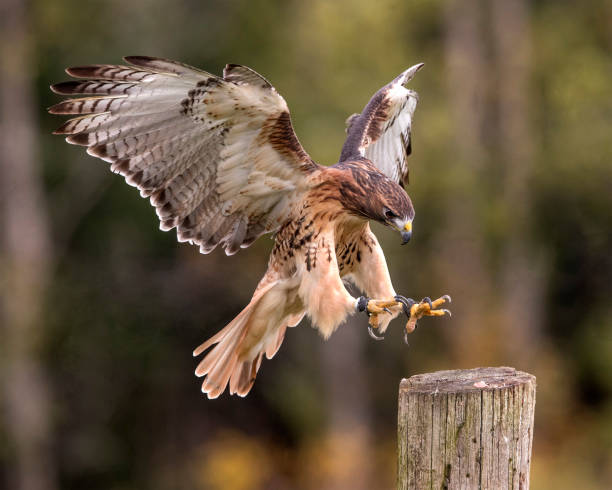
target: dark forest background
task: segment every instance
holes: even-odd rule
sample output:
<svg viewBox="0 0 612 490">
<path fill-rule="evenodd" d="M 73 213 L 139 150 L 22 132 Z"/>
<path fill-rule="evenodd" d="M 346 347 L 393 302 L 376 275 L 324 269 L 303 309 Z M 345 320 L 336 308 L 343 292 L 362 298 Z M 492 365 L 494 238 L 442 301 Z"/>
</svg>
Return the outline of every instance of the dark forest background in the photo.
<svg viewBox="0 0 612 490">
<path fill-rule="evenodd" d="M 612 487 L 612 4 L 604 0 L 479 0 L 343 1 L 184 0 L 34 1 L 2 0 L 0 14 L 0 487 L 19 490 L 95 489 L 389 489 L 395 487 L 397 390 L 401 377 L 441 369 L 510 365 L 538 376 L 538 393 L 532 467 L 533 489 L 591 489 Z M 272 241 L 267 237 L 229 259 L 219 250 L 208 257 L 160 230 L 153 208 L 102 163 L 50 133 L 61 121 L 44 110 L 59 100 L 47 87 L 66 78 L 63 67 L 95 63 L 117 63 L 124 54 L 164 55 L 219 74 L 226 62 L 246 64 L 269 78 L 289 104 L 297 133 L 309 154 L 322 164 L 336 163 L 343 140 L 345 117 L 360 110 L 374 91 L 416 62 L 427 63 L 410 85 L 421 94 L 414 123 L 409 192 L 417 211 L 413 241 L 404 248 L 394 232 L 376 226 L 397 291 L 414 298 L 452 294 L 453 319 L 423 320 L 407 348 L 402 342 L 402 321 L 394 322 L 384 343 L 370 341 L 364 318 L 354 318 L 325 342 L 306 323 L 290 331 L 277 357 L 265 363 L 247 399 L 226 396 L 211 402 L 201 395 L 191 350 L 232 318 L 245 305 L 265 268 Z"/>
</svg>

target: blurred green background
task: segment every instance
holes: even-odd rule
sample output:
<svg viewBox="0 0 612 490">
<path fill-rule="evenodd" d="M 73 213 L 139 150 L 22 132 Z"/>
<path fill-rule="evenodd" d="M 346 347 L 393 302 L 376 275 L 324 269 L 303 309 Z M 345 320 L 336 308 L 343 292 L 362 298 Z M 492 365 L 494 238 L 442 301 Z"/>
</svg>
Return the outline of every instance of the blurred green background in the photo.
<svg viewBox="0 0 612 490">
<path fill-rule="evenodd" d="M 523 0 L 299 1 L 231 0 L 31 1 L 3 0 L 0 10 L 0 230 L 0 487 L 24 490 L 86 489 L 389 489 L 395 487 L 397 390 L 400 378 L 432 370 L 507 364 L 538 376 L 538 392 L 532 464 L 532 489 L 612 488 L 612 4 L 608 1 Z M 211 402 L 201 395 L 191 351 L 244 307 L 265 267 L 272 240 L 265 238 L 229 259 L 219 250 L 207 257 L 159 229 L 153 208 L 102 163 L 50 133 L 62 122 L 44 109 L 60 100 L 47 86 L 66 78 L 63 67 L 94 63 L 116 63 L 132 53 L 170 57 L 219 74 L 227 62 L 249 65 L 269 79 L 288 102 L 297 134 L 312 157 L 322 164 L 336 163 L 344 137 L 344 119 L 362 108 L 374 91 L 415 62 L 427 63 L 410 85 L 421 94 L 414 123 L 409 192 L 417 210 L 413 242 L 403 248 L 394 232 L 376 226 L 398 292 L 416 298 L 452 294 L 452 320 L 423 320 L 408 348 L 402 342 L 402 321 L 393 323 L 384 343 L 369 340 L 364 318 L 354 318 L 325 342 L 306 323 L 290 331 L 276 358 L 263 364 L 253 390 L 246 399 L 226 396 Z"/>
</svg>

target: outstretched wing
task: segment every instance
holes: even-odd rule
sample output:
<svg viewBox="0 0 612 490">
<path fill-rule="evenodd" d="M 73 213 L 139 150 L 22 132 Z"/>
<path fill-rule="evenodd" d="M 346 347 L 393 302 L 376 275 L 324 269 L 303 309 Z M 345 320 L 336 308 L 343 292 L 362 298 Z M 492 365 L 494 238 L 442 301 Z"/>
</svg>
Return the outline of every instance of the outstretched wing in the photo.
<svg viewBox="0 0 612 490">
<path fill-rule="evenodd" d="M 402 185 L 408 182 L 408 172 L 407 159 L 411 152 L 411 132 L 412 118 L 418 99 L 417 93 L 403 87 L 423 65 L 422 63 L 412 67 L 405 71 L 377 92 L 368 103 L 361 114 L 355 114 L 347 119 L 347 137 L 340 158 L 340 162 L 361 156 L 367 158 L 386 176 Z"/>
<path fill-rule="evenodd" d="M 79 94 L 87 97 L 66 100 L 48 109 L 53 114 L 78 114 L 54 132 L 66 136 L 69 143 L 87 146 L 88 153 L 111 163 L 111 169 L 124 176 L 129 184 L 139 188 L 143 197 L 149 197 L 159 216 L 162 230 L 176 228 L 179 241 L 188 241 L 199 245 L 202 253 L 210 253 L 219 243 L 228 255 L 248 246 L 260 235 L 276 230 L 288 216 L 291 207 L 308 185 L 307 175 L 318 168 L 303 149 L 294 133 L 286 103 L 269 82 L 249 68 L 238 65 L 227 65 L 222 78 L 183 64 L 164 59 L 135 56 L 124 58 L 129 65 L 94 65 L 67 69 L 67 74 L 80 79 L 52 85 L 51 89 L 58 94 Z"/>
</svg>

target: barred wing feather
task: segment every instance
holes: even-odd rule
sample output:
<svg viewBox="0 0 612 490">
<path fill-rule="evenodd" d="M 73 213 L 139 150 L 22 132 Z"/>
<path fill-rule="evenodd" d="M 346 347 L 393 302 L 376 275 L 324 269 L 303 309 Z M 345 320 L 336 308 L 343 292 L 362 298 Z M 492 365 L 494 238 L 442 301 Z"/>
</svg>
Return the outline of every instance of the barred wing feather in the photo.
<svg viewBox="0 0 612 490">
<path fill-rule="evenodd" d="M 361 157 L 367 158 L 383 173 L 388 177 L 401 185 L 408 183 L 408 170 L 407 159 L 411 152 L 411 137 L 412 117 L 418 101 L 418 95 L 414 91 L 406 89 L 404 86 L 424 64 L 418 64 L 405 71 L 377 92 L 368 103 L 361 114 L 355 114 L 347 119 L 347 138 L 342 150 L 340 161 Z"/>
<path fill-rule="evenodd" d="M 143 197 L 148 197 L 156 209 L 163 230 L 177 229 L 178 240 L 198 244 L 202 253 L 208 253 L 220 244 L 228 255 L 250 245 L 259 235 L 276 230 L 287 218 L 293 204 L 308 187 L 308 175 L 318 168 L 303 149 L 294 133 L 286 103 L 269 82 L 249 68 L 238 65 L 227 65 L 222 78 L 174 61 L 147 57 L 126 57 L 127 65 L 93 65 L 66 69 L 67 73 L 78 79 L 53 85 L 51 90 L 60 94 L 86 96 L 61 102 L 49 109 L 50 113 L 78 115 L 58 128 L 55 133 L 65 135 L 69 143 L 86 146 L 88 153 L 111 163 L 111 169 L 124 176 L 129 184 L 138 187 Z"/>
</svg>

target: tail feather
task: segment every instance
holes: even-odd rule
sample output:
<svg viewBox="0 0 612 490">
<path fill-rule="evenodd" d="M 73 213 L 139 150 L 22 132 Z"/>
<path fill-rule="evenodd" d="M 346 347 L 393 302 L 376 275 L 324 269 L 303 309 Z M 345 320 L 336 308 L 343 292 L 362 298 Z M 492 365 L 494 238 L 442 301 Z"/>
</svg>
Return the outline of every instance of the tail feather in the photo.
<svg viewBox="0 0 612 490">
<path fill-rule="evenodd" d="M 273 342 L 268 343 L 265 353 L 268 360 L 269 360 L 276 354 L 280 347 L 284 339 L 287 327 L 286 325 L 282 325 L 279 329 L 276 337 Z"/>
<path fill-rule="evenodd" d="M 239 361 L 240 345 L 248 330 L 248 320 L 251 315 L 246 315 L 241 318 L 239 316 L 215 336 L 203 344 L 196 350 L 201 352 L 214 343 L 218 342 L 216 346 L 205 356 L 196 369 L 196 373 L 198 377 L 206 376 L 202 384 L 202 392 L 207 394 L 209 399 L 217 398 L 225 389 L 230 382 L 230 394 L 237 393 L 242 396 L 246 395 L 252 386 L 262 357 L 261 353 L 253 360 Z"/>
<path fill-rule="evenodd" d="M 238 334 L 240 333 L 240 329 L 235 328 L 234 330 L 229 332 L 204 358 L 197 367 L 195 372 L 196 376 L 201 377 L 211 373 L 218 364 L 227 358 L 228 354 L 235 350 L 238 342 Z"/>
<path fill-rule="evenodd" d="M 287 316 L 277 309 L 278 315 L 270 314 L 270 306 L 277 298 L 267 295 L 276 283 L 271 283 L 258 290 L 249 304 L 224 328 L 194 350 L 193 355 L 197 356 L 210 349 L 196 368 L 195 374 L 199 377 L 203 377 L 202 390 L 210 398 L 216 398 L 224 391 L 229 383 L 230 394 L 246 395 L 253 385 L 264 355 L 269 359 L 277 352 L 284 338 L 287 327 L 293 325 L 298 319 L 296 315 Z M 253 340 L 253 332 L 260 332 L 261 337 Z M 251 331 L 248 346 L 243 342 Z"/>
<path fill-rule="evenodd" d="M 299 313 L 289 316 L 286 320 L 285 324 L 279 328 L 277 335 L 274 341 L 267 344 L 266 351 L 265 350 L 266 357 L 269 361 L 277 353 L 284 339 L 286 332 L 287 328 L 294 327 L 298 325 L 305 315 L 305 312 L 299 312 Z"/>
<path fill-rule="evenodd" d="M 234 318 L 230 323 L 216 334 L 204 342 L 193 351 L 193 356 L 196 357 L 200 355 L 210 347 L 215 344 L 217 344 L 229 334 L 234 329 L 236 329 L 237 325 L 246 321 L 246 320 L 250 314 L 249 306 L 241 311 L 239 315 Z"/>
<path fill-rule="evenodd" d="M 230 379 L 230 384 L 229 386 L 230 394 L 237 394 L 239 387 L 245 386 L 243 385 L 248 382 L 251 365 L 251 361 L 247 361 L 239 364 Z"/>
<path fill-rule="evenodd" d="M 226 349 L 208 374 L 202 385 L 202 392 L 207 393 L 209 399 L 213 399 L 218 397 L 225 389 L 234 370 L 238 359 L 238 355 L 235 349 Z"/>
<path fill-rule="evenodd" d="M 260 353 L 254 360 L 242 362 L 234 372 L 230 380 L 230 394 L 237 394 L 242 397 L 246 396 L 252 387 L 255 381 L 255 379 L 263 358 L 263 353 Z"/>
<path fill-rule="evenodd" d="M 301 321 L 307 312 L 303 311 L 296 314 L 290 316 L 287 320 L 287 326 L 290 327 L 296 327 Z"/>
</svg>

